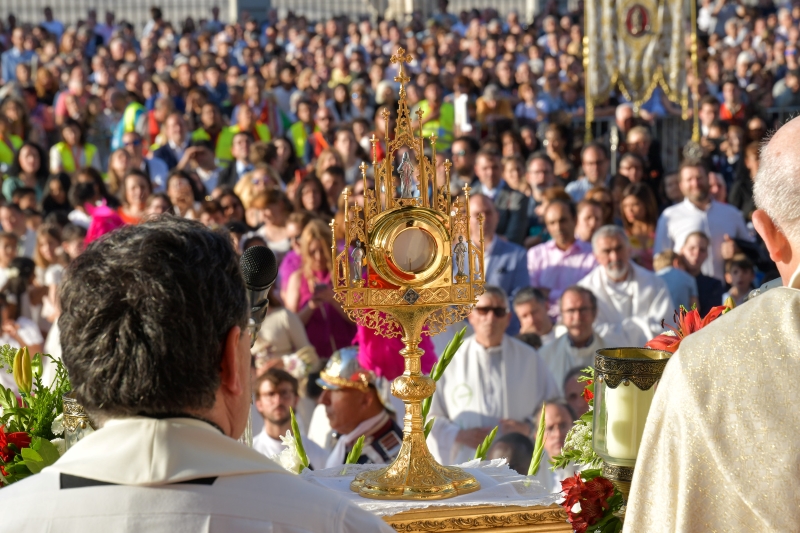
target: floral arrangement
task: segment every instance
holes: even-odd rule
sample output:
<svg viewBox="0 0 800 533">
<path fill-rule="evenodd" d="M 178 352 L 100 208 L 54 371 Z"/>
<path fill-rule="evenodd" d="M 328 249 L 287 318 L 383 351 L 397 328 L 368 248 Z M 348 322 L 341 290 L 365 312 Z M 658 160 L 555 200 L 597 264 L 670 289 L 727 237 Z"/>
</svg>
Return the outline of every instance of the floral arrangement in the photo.
<svg viewBox="0 0 800 533">
<path fill-rule="evenodd" d="M 19 398 L 9 389 L 0 385 L 0 460 L 0 487 L 7 485 L 39 472 L 56 461 L 65 449 L 63 438 L 57 438 L 64 433 L 61 421 L 63 416 L 63 395 L 71 390 L 67 372 L 62 362 L 48 355 L 36 353 L 32 359 L 26 346 L 18 350 L 4 344 L 0 349 L 0 369 L 12 374 L 19 391 Z M 49 387 L 42 382 L 43 360 L 47 356 L 55 366 L 55 379 Z"/>
<path fill-rule="evenodd" d="M 552 470 L 566 467 L 572 463 L 588 467 L 561 483 L 564 500 L 561 504 L 567 513 L 569 522 L 577 533 L 593 532 L 608 533 L 619 533 L 622 529 L 622 520 L 613 514 L 623 506 L 622 495 L 609 480 L 601 476 L 600 466 L 603 461 L 595 452 L 592 446 L 592 426 L 594 406 L 594 389 L 595 371 L 591 366 L 582 370 L 582 374 L 577 380 L 586 384 L 583 395 L 590 409 L 576 421 L 566 436 L 561 454 L 551 459 Z"/>
<path fill-rule="evenodd" d="M 612 513 L 620 508 L 623 503 L 622 495 L 609 480 L 601 476 L 599 468 L 580 472 L 562 482 L 562 492 L 564 496 L 564 501 L 561 505 L 565 508 L 570 522 L 575 532 L 584 533 L 591 528 L 591 532 L 617 533 L 622 530 L 622 521 Z"/>
<path fill-rule="evenodd" d="M 594 388 L 595 370 L 588 366 L 577 380 L 586 384 L 583 395 L 590 409 L 577 420 L 567 435 L 560 455 L 551 459 L 552 470 L 566 467 L 570 464 L 582 465 L 586 468 L 561 483 L 564 500 L 561 504 L 567 512 L 569 522 L 576 533 L 620 533 L 623 525 L 621 519 L 615 515 L 622 507 L 624 503 L 622 495 L 609 480 L 601 476 L 600 468 L 602 460 L 595 452 L 592 445 L 592 428 L 594 405 Z M 647 342 L 644 347 L 675 353 L 684 338 L 706 326 L 714 320 L 734 308 L 733 300 L 729 298 L 724 305 L 712 308 L 702 319 L 695 305 L 689 311 L 682 305 L 674 317 L 677 328 L 661 323 L 668 331 Z"/>
</svg>

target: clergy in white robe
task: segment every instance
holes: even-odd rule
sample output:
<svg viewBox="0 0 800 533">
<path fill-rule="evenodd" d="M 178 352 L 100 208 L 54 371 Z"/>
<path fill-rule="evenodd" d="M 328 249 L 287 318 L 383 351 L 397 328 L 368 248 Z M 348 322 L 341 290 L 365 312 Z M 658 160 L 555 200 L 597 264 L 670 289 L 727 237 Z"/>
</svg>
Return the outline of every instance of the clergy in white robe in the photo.
<svg viewBox="0 0 800 533">
<path fill-rule="evenodd" d="M 237 256 L 228 238 L 187 219 L 173 217 L 122 228 L 93 243 L 72 263 L 61 287 L 62 314 L 60 318 L 62 356 L 79 402 L 102 427 L 71 447 L 53 466 L 0 490 L 0 509 L 5 510 L 2 531 L 48 532 L 79 532 L 228 533 L 269 531 L 277 533 L 392 531 L 381 519 L 357 508 L 345 498 L 301 480 L 261 454 L 236 441 L 247 425 L 251 398 L 249 304 Z"/>
<path fill-rule="evenodd" d="M 486 285 L 485 290 L 468 318 L 476 334 L 466 339 L 437 384 L 429 416 L 436 417 L 430 440 L 432 453 L 444 464 L 457 464 L 473 459 L 476 448 L 494 426 L 500 426 L 499 435 L 515 432 L 531 435 L 533 414 L 544 400 L 558 396 L 558 388 L 551 374 L 535 349 L 503 333 L 510 319 L 507 297 L 501 288 Z"/>
<path fill-rule="evenodd" d="M 393 531 L 382 520 L 357 508 L 340 495 L 302 480 L 259 453 L 235 441 L 207 422 L 186 418 L 157 419 L 137 417 L 109 420 L 104 427 L 84 438 L 52 466 L 38 474 L 0 490 L 0 507 L 12 511 L 3 520 L 3 531 L 83 533 L 89 531 L 126 532 L 204 533 L 259 532 L 291 533 Z M 314 513 L 307 512 L 313 502 Z"/>
<path fill-rule="evenodd" d="M 602 226 L 592 238 L 593 249 L 599 265 L 577 284 L 592 291 L 598 302 L 595 329 L 609 346 L 641 346 L 663 331 L 662 320 L 672 320 L 675 310 L 668 288 L 664 282 L 653 273 L 633 263 L 630 259 L 630 247 L 627 237 L 621 228 L 614 226 Z"/>
<path fill-rule="evenodd" d="M 592 329 L 597 312 L 597 300 L 589 290 L 579 286 L 568 287 L 563 293 L 559 302 L 562 320 L 567 333 L 542 346 L 539 353 L 551 372 L 558 386 L 562 396 L 564 396 L 564 384 L 566 376 L 575 368 L 585 368 L 594 365 L 594 355 L 597 350 L 606 347 L 600 335 Z"/>
<path fill-rule="evenodd" d="M 800 433 L 800 419 L 797 415 L 797 384 L 800 380 L 800 227 L 796 203 L 800 195 L 800 154 L 796 149 L 800 135 L 800 118 L 783 125 L 762 151 L 754 188 L 757 209 L 752 220 L 786 286 L 769 290 L 729 312 L 683 340 L 676 354 L 670 359 L 656 391 L 643 434 L 624 525 L 626 532 L 696 532 L 717 531 L 784 532 L 798 530 L 800 451 L 796 438 Z"/>
<path fill-rule="evenodd" d="M 280 437 L 285 437 L 287 432 L 291 429 L 291 419 L 290 408 L 295 409 L 299 400 L 298 380 L 284 370 L 272 367 L 257 378 L 255 383 L 256 399 L 254 403 L 259 418 L 262 422 L 262 429 L 253 435 L 253 449 L 273 459 L 286 449 Z M 314 442 L 308 439 L 301 429 L 301 436 L 310 465 L 316 469 L 324 468 L 328 454 Z M 298 419 L 298 426 L 302 427 Z"/>
</svg>

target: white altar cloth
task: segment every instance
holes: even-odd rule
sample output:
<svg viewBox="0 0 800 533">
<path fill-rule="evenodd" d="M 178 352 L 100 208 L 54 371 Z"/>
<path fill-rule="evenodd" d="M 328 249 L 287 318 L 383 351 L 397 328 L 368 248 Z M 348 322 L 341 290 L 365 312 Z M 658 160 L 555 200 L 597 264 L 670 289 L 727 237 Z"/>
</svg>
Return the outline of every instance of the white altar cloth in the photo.
<svg viewBox="0 0 800 533">
<path fill-rule="evenodd" d="M 473 460 L 458 466 L 474 476 L 481 483 L 481 489 L 473 493 L 440 500 L 378 500 L 366 498 L 350 490 L 350 484 L 356 475 L 362 472 L 381 468 L 386 465 L 350 465 L 322 470 L 313 471 L 305 470 L 300 476 L 308 481 L 336 492 L 346 497 L 361 508 L 378 516 L 391 516 L 406 511 L 423 509 L 431 507 L 448 507 L 490 505 L 499 506 L 548 506 L 560 500 L 560 494 L 550 494 L 540 481 L 520 475 L 510 469 L 504 458 L 490 461 Z M 346 467 L 346 474 L 341 474 Z"/>
</svg>

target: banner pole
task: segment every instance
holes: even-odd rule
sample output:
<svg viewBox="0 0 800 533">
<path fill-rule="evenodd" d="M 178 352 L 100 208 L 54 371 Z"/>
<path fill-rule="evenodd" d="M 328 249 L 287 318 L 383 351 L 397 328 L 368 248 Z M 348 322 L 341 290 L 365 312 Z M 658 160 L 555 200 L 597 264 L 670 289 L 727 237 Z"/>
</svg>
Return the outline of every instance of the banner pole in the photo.
<svg viewBox="0 0 800 533">
<path fill-rule="evenodd" d="M 693 109 L 693 120 L 692 141 L 699 143 L 700 139 L 699 113 L 698 88 L 700 82 L 698 65 L 697 44 L 697 23 L 696 0 L 689 0 L 691 15 L 691 26 L 690 30 L 691 34 L 691 55 L 692 67 L 694 75 L 694 86 L 692 91 Z"/>
</svg>

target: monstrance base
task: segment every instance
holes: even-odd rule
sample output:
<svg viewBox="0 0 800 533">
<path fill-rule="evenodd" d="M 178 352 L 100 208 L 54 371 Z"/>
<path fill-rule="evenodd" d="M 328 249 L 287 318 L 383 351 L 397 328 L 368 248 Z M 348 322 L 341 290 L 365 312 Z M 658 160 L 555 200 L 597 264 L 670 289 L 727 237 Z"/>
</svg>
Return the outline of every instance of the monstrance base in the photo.
<svg viewBox="0 0 800 533">
<path fill-rule="evenodd" d="M 436 500 L 449 498 L 479 490 L 481 485 L 472 475 L 457 467 L 439 465 L 427 449 L 424 440 L 424 436 L 420 431 L 419 435 L 413 434 L 406 436 L 398 458 L 391 464 L 378 470 L 359 473 L 349 487 L 365 498 L 394 500 Z M 422 448 L 414 450 L 419 453 L 411 454 L 413 441 L 420 441 Z"/>
</svg>

